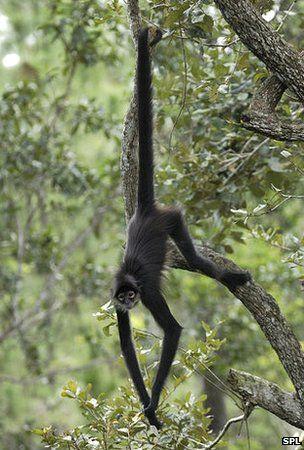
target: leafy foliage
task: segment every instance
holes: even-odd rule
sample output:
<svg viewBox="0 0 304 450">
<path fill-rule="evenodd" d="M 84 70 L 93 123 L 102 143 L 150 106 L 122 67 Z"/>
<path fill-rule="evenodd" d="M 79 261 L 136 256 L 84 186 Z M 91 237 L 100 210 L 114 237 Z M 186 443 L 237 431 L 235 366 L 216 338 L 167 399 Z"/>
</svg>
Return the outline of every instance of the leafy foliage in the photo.
<svg viewBox="0 0 304 450">
<path fill-rule="evenodd" d="M 181 350 L 182 354 L 180 359 L 174 363 L 174 381 L 172 387 L 166 389 L 158 411 L 164 423 L 164 429 L 161 433 L 146 423 L 137 396 L 131 388 L 129 384 L 120 388 L 117 395 L 110 399 L 105 394 L 101 394 L 96 398 L 91 395 L 91 384 L 83 389 L 74 381 L 69 381 L 62 391 L 61 396 L 73 399 L 78 405 L 86 420 L 86 424 L 68 431 L 59 433 L 51 426 L 32 431 L 41 437 L 42 441 L 53 448 L 127 448 L 148 450 L 158 446 L 162 448 L 183 448 L 204 449 L 205 443 L 209 440 L 208 429 L 210 418 L 206 417 L 208 410 L 204 405 L 205 395 L 197 396 L 188 391 L 183 400 L 179 399 L 172 400 L 173 395 L 180 385 L 196 373 L 203 373 L 214 358 L 222 343 L 216 336 L 216 332 L 205 325 L 206 331 L 206 341 L 194 341 L 188 350 Z M 135 337 L 139 350 L 139 359 L 147 376 L 145 381 L 151 388 L 151 370 L 156 366 L 155 362 L 148 364 L 148 357 L 152 350 L 159 349 L 159 339 L 155 336 L 140 330 L 135 330 Z M 103 331 L 106 336 L 110 335 L 109 330 L 114 324 L 113 308 L 107 303 L 96 315 L 99 321 L 103 322 Z M 145 345 L 148 336 L 153 338 L 154 344 Z"/>
</svg>

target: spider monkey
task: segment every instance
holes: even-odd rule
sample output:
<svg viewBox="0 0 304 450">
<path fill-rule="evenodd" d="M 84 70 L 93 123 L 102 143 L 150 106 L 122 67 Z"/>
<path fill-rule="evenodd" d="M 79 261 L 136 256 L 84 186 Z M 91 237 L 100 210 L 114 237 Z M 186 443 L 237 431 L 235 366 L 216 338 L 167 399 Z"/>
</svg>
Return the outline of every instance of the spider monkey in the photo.
<svg viewBox="0 0 304 450">
<path fill-rule="evenodd" d="M 211 261 L 199 255 L 195 248 L 180 210 L 169 207 L 161 207 L 156 204 L 154 196 L 153 169 L 153 145 L 152 140 L 153 122 L 152 99 L 152 80 L 150 56 L 150 47 L 156 44 L 162 37 L 161 32 L 146 28 L 140 32 L 138 40 L 137 85 L 139 151 L 139 173 L 136 211 L 129 223 L 127 233 L 127 243 L 122 264 L 116 275 L 113 291 L 114 302 L 117 315 L 120 340 L 122 352 L 131 377 L 144 408 L 144 412 L 151 425 L 161 428 L 161 424 L 155 414 L 159 401 L 160 395 L 174 358 L 177 349 L 182 327 L 172 315 L 162 293 L 161 286 L 161 280 L 165 262 L 168 237 L 174 241 L 190 267 L 200 271 L 207 276 L 223 283 L 232 290 L 245 283 L 251 278 L 248 272 L 234 272 L 220 269 Z M 150 397 L 146 389 L 137 359 L 132 339 L 129 316 L 129 312 L 140 300 L 150 312 L 164 333 L 160 363 Z"/>
</svg>

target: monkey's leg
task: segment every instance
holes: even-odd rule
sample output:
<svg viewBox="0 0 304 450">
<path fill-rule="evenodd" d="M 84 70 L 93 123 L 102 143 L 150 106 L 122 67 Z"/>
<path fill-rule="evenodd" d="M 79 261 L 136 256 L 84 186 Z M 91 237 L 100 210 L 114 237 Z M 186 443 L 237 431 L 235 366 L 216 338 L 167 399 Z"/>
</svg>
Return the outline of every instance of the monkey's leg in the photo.
<svg viewBox="0 0 304 450">
<path fill-rule="evenodd" d="M 215 264 L 210 260 L 201 256 L 197 253 L 181 212 L 176 210 L 169 213 L 169 234 L 187 261 L 191 268 L 197 269 L 201 271 L 206 275 L 219 281 L 227 285 L 230 289 L 234 289 L 238 286 L 243 284 L 250 280 L 252 276 L 247 272 L 238 272 L 226 270 L 219 270 Z"/>
<path fill-rule="evenodd" d="M 142 376 L 136 355 L 136 354 L 132 340 L 131 330 L 129 316 L 128 312 L 124 312 L 116 310 L 118 322 L 118 326 L 121 346 L 122 352 L 131 377 L 139 396 L 144 408 L 148 407 L 150 403 L 150 398 L 147 392 Z M 156 417 L 156 415 L 151 412 L 148 419 L 151 425 L 155 425 L 158 429 L 162 426 Z"/>
<path fill-rule="evenodd" d="M 179 339 L 181 334 L 182 328 L 173 316 L 163 296 L 158 292 L 151 291 L 146 294 L 144 294 L 142 300 L 144 305 L 149 309 L 155 320 L 164 332 L 164 337 L 163 341 L 161 357 L 157 374 L 153 384 L 151 396 L 151 401 L 149 405 L 144 411 L 148 418 L 151 413 L 153 414 L 157 408 L 159 401 L 160 395 L 168 375 L 177 350 Z"/>
<path fill-rule="evenodd" d="M 196 250 L 186 224 L 183 217 L 181 212 L 177 210 L 170 212 L 169 221 L 169 234 L 171 238 L 172 238 L 190 266 L 191 268 L 200 270 L 206 275 L 212 278 L 219 279 L 221 274 L 213 262 L 199 255 Z"/>
</svg>

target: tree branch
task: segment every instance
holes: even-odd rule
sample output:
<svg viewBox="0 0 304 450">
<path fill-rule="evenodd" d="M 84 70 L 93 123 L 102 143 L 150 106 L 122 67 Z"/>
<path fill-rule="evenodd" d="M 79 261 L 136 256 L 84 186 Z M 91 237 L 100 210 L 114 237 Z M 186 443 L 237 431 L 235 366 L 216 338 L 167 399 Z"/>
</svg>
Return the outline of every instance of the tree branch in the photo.
<svg viewBox="0 0 304 450">
<path fill-rule="evenodd" d="M 227 378 L 227 379 L 233 390 L 239 393 L 243 397 L 244 401 L 248 401 L 252 404 L 259 406 L 296 427 L 304 430 L 304 418 L 302 405 L 293 393 L 286 392 L 282 390 L 275 384 L 252 375 L 245 372 L 238 371 L 231 369 Z"/>
<path fill-rule="evenodd" d="M 241 121 L 244 128 L 254 131 L 281 141 L 304 141 L 304 124 L 300 121 L 294 122 L 281 118 L 276 114 L 275 109 L 287 87 L 276 75 L 272 74 L 263 82 L 255 94 L 252 101 L 248 112 L 241 117 Z M 301 56 L 303 56 L 303 52 L 301 52 Z"/>
<path fill-rule="evenodd" d="M 253 281 L 231 293 L 241 301 L 246 308 L 252 315 L 258 324 L 278 356 L 281 362 L 293 384 L 303 405 L 304 405 L 304 355 L 299 342 L 286 320 L 274 298 L 261 287 Z M 214 261 L 217 266 L 221 269 L 242 270 L 235 263 L 210 249 L 209 247 L 202 246 L 197 248 L 201 255 Z M 175 249 L 171 250 L 170 267 L 186 270 L 192 270 L 179 252 Z"/>
<path fill-rule="evenodd" d="M 304 126 L 301 121 L 291 122 L 278 116 L 275 112 L 276 107 L 287 87 L 291 87 L 302 103 L 304 99 L 304 73 L 303 52 L 298 52 L 279 35 L 262 17 L 255 9 L 251 2 L 247 0 L 236 2 L 229 0 L 215 0 L 225 19 L 234 30 L 245 45 L 250 50 L 275 73 L 266 79 L 255 94 L 249 111 L 241 117 L 241 123 L 245 128 L 281 141 L 304 141 Z"/>
<path fill-rule="evenodd" d="M 304 102 L 304 63 L 300 54 L 271 27 L 262 17 L 257 11 L 250 0 L 215 0 L 215 2 L 227 22 L 231 26 L 245 46 L 261 60 L 286 86 L 292 89 L 301 102 Z"/>
<path fill-rule="evenodd" d="M 248 112 L 242 115 L 241 120 L 242 124 L 245 128 L 273 138 L 279 140 L 285 141 L 300 140 L 304 139 L 304 128 L 302 124 L 297 125 L 291 124 L 288 120 L 281 121 L 279 117 L 275 114 L 275 109 L 286 89 L 286 85 L 282 82 L 281 82 L 277 76 L 272 74 L 263 82 L 255 94 L 252 101 Z"/>
<path fill-rule="evenodd" d="M 263 114 L 262 112 L 254 112 L 251 109 L 251 113 L 244 114 L 241 119 L 241 122 L 244 128 L 272 138 L 281 141 L 304 141 L 304 126 L 301 122 L 291 123 L 290 121 L 281 119 L 276 115 Z"/>
<path fill-rule="evenodd" d="M 137 150 L 138 142 L 137 117 L 137 97 L 136 76 L 134 76 L 134 84 L 132 98 L 127 112 L 125 118 L 122 135 L 121 169 L 123 194 L 125 206 L 125 211 L 126 221 L 128 222 L 132 216 L 135 210 L 137 194 L 138 168 Z M 137 38 L 141 25 L 141 18 L 137 0 L 127 0 L 127 8 L 130 24 L 131 33 L 135 48 L 137 46 Z"/>
</svg>

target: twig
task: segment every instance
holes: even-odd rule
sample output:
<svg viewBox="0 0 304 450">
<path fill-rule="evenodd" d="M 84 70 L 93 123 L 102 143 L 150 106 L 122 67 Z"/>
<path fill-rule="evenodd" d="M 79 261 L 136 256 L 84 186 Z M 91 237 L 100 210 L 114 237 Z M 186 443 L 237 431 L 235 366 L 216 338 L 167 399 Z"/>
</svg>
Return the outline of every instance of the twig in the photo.
<svg viewBox="0 0 304 450">
<path fill-rule="evenodd" d="M 182 97 L 182 101 L 180 109 L 178 114 L 175 120 L 170 134 L 169 141 L 169 151 L 171 150 L 171 146 L 173 134 L 176 127 L 184 109 L 186 104 L 187 96 L 187 81 L 188 77 L 187 66 L 187 61 L 185 47 L 183 40 L 181 42 L 184 70 L 183 91 Z M 180 34 L 182 37 L 182 32 L 180 29 Z"/>
<path fill-rule="evenodd" d="M 229 420 L 227 422 L 219 433 L 217 437 L 209 444 L 205 447 L 206 450 L 214 448 L 216 444 L 220 443 L 219 442 L 228 430 L 232 424 L 240 422 L 244 422 L 242 421 L 245 420 L 246 417 L 245 412 L 243 415 L 236 417 L 232 418 Z"/>
<path fill-rule="evenodd" d="M 231 179 L 231 178 L 235 176 L 246 163 L 254 154 L 258 152 L 262 146 L 269 142 L 270 138 L 266 138 L 258 144 L 248 155 L 246 155 L 245 159 L 243 159 L 235 170 L 228 176 L 223 184 L 223 188 L 220 189 L 224 189 L 224 187 Z"/>
<path fill-rule="evenodd" d="M 276 31 L 279 32 L 288 16 L 289 16 L 289 14 L 292 10 L 297 0 L 293 0 L 290 4 L 290 5 L 282 19 L 281 22 L 277 28 Z"/>
</svg>

